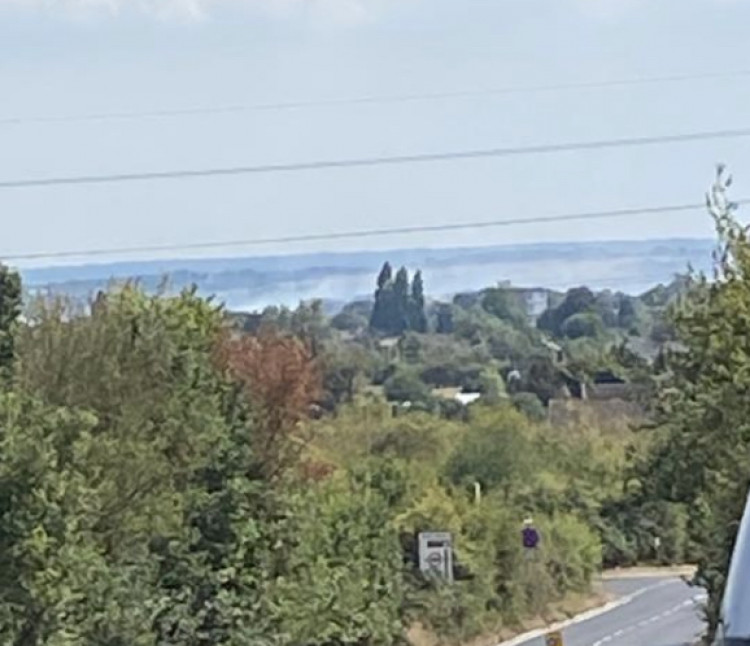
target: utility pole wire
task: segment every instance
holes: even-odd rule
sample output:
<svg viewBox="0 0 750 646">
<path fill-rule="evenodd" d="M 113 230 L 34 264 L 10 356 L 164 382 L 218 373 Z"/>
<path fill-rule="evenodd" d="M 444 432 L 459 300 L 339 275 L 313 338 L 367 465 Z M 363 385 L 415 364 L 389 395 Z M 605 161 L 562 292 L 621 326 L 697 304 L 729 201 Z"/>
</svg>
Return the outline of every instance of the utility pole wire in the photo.
<svg viewBox="0 0 750 646">
<path fill-rule="evenodd" d="M 48 124 L 122 120 L 156 119 L 267 111 L 285 111 L 312 108 L 320 108 L 344 106 L 392 104 L 478 97 L 611 88 L 656 84 L 679 83 L 693 81 L 732 79 L 750 76 L 750 70 L 737 70 L 726 72 L 712 72 L 641 77 L 606 80 L 596 80 L 542 85 L 516 86 L 482 89 L 442 91 L 407 94 L 355 97 L 345 97 L 315 100 L 302 100 L 230 105 L 113 112 L 104 112 L 73 115 L 44 115 L 25 117 L 0 117 L 0 125 Z"/>
<path fill-rule="evenodd" d="M 140 181 L 173 180 L 254 174 L 327 170 L 349 168 L 414 164 L 542 154 L 553 154 L 577 151 L 585 151 L 695 142 L 722 139 L 744 138 L 750 136 L 750 128 L 734 129 L 627 138 L 622 138 L 510 147 L 505 147 L 456 151 L 330 160 L 239 166 L 217 168 L 138 172 L 22 179 L 0 181 L 0 189 L 18 189 L 70 185 L 102 184 Z"/>
<path fill-rule="evenodd" d="M 431 225 L 421 225 L 352 231 L 306 234 L 291 236 L 201 242 L 181 244 L 150 245 L 44 252 L 36 252 L 20 254 L 1 254 L 1 258 L 6 261 L 13 261 L 125 255 L 129 254 L 242 247 L 349 239 L 360 239 L 396 235 L 418 234 L 465 230 L 474 230 L 512 226 L 570 221 L 579 221 L 618 218 L 706 210 L 705 202 L 695 204 L 682 204 L 563 214 L 533 217 Z M 732 202 L 738 205 L 750 204 L 750 197 Z"/>
</svg>

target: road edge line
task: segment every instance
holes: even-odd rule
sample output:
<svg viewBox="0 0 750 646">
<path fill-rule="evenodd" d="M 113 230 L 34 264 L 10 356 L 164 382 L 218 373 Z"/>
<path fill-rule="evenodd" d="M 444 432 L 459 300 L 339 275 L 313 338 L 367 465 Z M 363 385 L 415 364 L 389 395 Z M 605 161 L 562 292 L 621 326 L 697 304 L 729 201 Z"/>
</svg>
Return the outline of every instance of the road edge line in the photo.
<svg viewBox="0 0 750 646">
<path fill-rule="evenodd" d="M 647 586 L 630 594 L 587 611 L 568 619 L 554 623 L 543 628 L 537 629 L 518 635 L 511 639 L 495 645 L 496 646 L 520 646 L 526 642 L 536 638 L 543 637 L 549 632 L 558 630 L 562 630 L 571 626 L 593 619 L 630 603 L 640 596 L 655 589 L 680 580 L 678 577 L 669 578 L 656 584 Z"/>
</svg>

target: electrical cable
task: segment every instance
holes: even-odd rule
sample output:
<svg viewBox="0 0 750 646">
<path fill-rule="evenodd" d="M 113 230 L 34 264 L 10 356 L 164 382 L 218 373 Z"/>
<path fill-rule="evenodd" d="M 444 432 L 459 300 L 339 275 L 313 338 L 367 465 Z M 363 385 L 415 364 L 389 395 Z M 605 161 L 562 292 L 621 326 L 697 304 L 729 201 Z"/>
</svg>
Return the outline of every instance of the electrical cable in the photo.
<svg viewBox="0 0 750 646">
<path fill-rule="evenodd" d="M 725 130 L 611 139 L 468 150 L 329 160 L 251 165 L 216 168 L 150 171 L 93 175 L 64 176 L 0 181 L 0 189 L 18 189 L 68 185 L 97 184 L 160 180 L 171 180 L 286 172 L 313 171 L 348 168 L 414 164 L 541 154 L 552 154 L 569 152 L 638 147 L 665 144 L 672 144 L 721 139 L 744 138 L 750 136 L 750 127 Z"/>
<path fill-rule="evenodd" d="M 60 251 L 0 254 L 3 261 L 20 261 L 126 255 L 141 253 L 155 253 L 169 251 L 184 251 L 225 248 L 230 247 L 243 247 L 352 239 L 361 239 L 386 236 L 466 230 L 474 230 L 512 226 L 570 221 L 581 221 L 696 211 L 706 209 L 706 204 L 676 204 L 668 205 L 587 212 L 579 212 L 545 216 L 431 225 L 419 225 L 362 230 L 322 233 L 314 233 L 288 236 L 172 244 L 98 248 Z M 750 197 L 732 202 L 737 205 L 750 204 Z"/>
</svg>

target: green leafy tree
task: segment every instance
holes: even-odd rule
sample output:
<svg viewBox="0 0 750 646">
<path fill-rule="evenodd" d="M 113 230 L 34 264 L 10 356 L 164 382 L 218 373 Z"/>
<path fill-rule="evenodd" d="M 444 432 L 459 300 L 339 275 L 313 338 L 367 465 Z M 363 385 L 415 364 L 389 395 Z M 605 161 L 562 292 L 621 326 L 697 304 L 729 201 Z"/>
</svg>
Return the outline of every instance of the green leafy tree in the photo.
<svg viewBox="0 0 750 646">
<path fill-rule="evenodd" d="M 422 359 L 422 354 L 423 344 L 419 335 L 412 333 L 407 333 L 399 340 L 399 345 L 400 355 L 403 361 L 410 364 L 419 364 Z"/>
<path fill-rule="evenodd" d="M 333 407 L 353 400 L 356 394 L 366 383 L 367 377 L 373 370 L 379 358 L 360 345 L 345 343 L 327 344 L 326 350 L 320 358 L 323 378 L 323 390 L 330 396 Z"/>
<path fill-rule="evenodd" d="M 391 320 L 395 303 L 393 288 L 392 269 L 390 263 L 385 262 L 377 278 L 377 287 L 375 293 L 375 299 L 370 318 L 370 328 L 377 331 L 389 332 L 392 324 Z"/>
<path fill-rule="evenodd" d="M 425 308 L 424 286 L 421 272 L 417 271 L 411 284 L 407 270 L 404 266 L 399 269 L 393 278 L 390 264 L 386 262 L 378 277 L 375 295 L 375 301 L 370 319 L 370 329 L 389 335 L 399 335 L 408 330 L 423 333 L 427 331 L 427 320 Z"/>
<path fill-rule="evenodd" d="M 22 288 L 19 274 L 0 264 L 0 378 L 7 378 L 11 375 L 15 356 L 15 335 L 17 321 L 21 311 L 22 297 Z"/>
<path fill-rule="evenodd" d="M 323 342 L 330 336 L 329 322 L 324 312 L 322 299 L 315 299 L 308 302 L 301 302 L 291 315 L 290 326 L 291 333 L 309 346 L 314 356 L 321 350 Z"/>
<path fill-rule="evenodd" d="M 393 276 L 392 268 L 389 262 L 386 261 L 383 266 L 377 278 L 377 288 L 381 290 L 385 289 L 388 285 L 392 282 Z"/>
<path fill-rule="evenodd" d="M 189 290 L 174 298 L 149 297 L 131 287 L 101 297 L 89 312 L 63 301 L 35 302 L 29 314 L 31 324 L 19 333 L 17 383 L 31 403 L 17 406 L 17 423 L 3 426 L 5 488 L 6 494 L 18 486 L 32 487 L 24 504 L 14 504 L 4 521 L 17 528 L 10 551 L 27 596 L 16 599 L 7 642 L 35 646 L 43 644 L 179 644 L 183 646 L 249 643 L 248 627 L 271 638 L 273 613 L 263 604 L 263 577 L 273 572 L 273 563 L 256 571 L 256 565 L 272 558 L 272 492 L 259 477 L 257 458 L 250 449 L 257 440 L 248 406 L 237 399 L 239 391 L 216 372 L 214 352 L 222 324 L 221 311 Z M 18 472 L 17 462 L 33 461 Z"/>
<path fill-rule="evenodd" d="M 656 316 L 652 322 L 649 332 L 649 336 L 652 341 L 658 344 L 663 344 L 677 339 L 677 334 L 673 322 L 668 319 L 668 317 Z"/>
<path fill-rule="evenodd" d="M 405 267 L 401 267 L 397 272 L 393 284 L 394 306 L 391 323 L 391 329 L 395 334 L 400 334 L 409 328 L 410 318 L 410 286 L 408 272 Z"/>
<path fill-rule="evenodd" d="M 617 314 L 617 326 L 624 329 L 630 330 L 636 327 L 639 322 L 639 317 L 636 305 L 636 301 L 632 297 L 622 296 L 620 300 L 620 303 Z"/>
<path fill-rule="evenodd" d="M 438 305 L 436 313 L 436 332 L 439 334 L 453 334 L 455 327 L 453 317 L 453 309 L 452 304 L 442 303 Z"/>
<path fill-rule="evenodd" d="M 531 468 L 530 455 L 530 445 L 527 438 L 528 420 L 511 408 L 503 408 L 495 412 L 489 413 L 479 419 L 469 430 L 446 465 L 446 474 L 454 484 L 464 484 L 478 482 L 487 490 L 498 488 L 503 491 L 507 500 L 515 485 L 528 474 Z"/>
<path fill-rule="evenodd" d="M 482 306 L 486 311 L 502 320 L 506 321 L 517 327 L 522 327 L 526 325 L 528 319 L 524 304 L 519 294 L 511 290 L 500 287 L 486 289 L 482 300 Z"/>
<path fill-rule="evenodd" d="M 389 522 L 390 515 L 386 500 L 376 487 L 363 482 L 334 480 L 317 486 L 298 496 L 291 510 L 289 530 L 295 539 L 290 550 L 286 574 L 271 584 L 268 595 L 281 611 L 279 630 L 287 644 L 373 646 L 400 644 L 402 637 L 401 607 L 403 602 L 402 562 L 398 536 Z M 373 485 L 379 481 L 378 472 L 369 472 L 366 479 Z"/>
<path fill-rule="evenodd" d="M 715 220 L 719 241 L 715 257 L 715 274 L 712 282 L 702 276 L 695 276 L 685 296 L 675 309 L 673 318 L 677 338 L 685 349 L 668 358 L 672 377 L 661 391 L 661 426 L 654 437 L 654 448 L 639 472 L 645 499 L 685 505 L 689 515 L 687 523 L 690 540 L 695 547 L 699 564 L 698 581 L 706 586 L 710 596 L 707 613 L 711 630 L 715 629 L 728 561 L 747 489 L 750 470 L 750 426 L 750 407 L 747 396 L 750 386 L 750 353 L 746 341 L 748 320 L 750 316 L 750 245 L 746 229 L 734 217 L 735 207 L 726 195 L 729 183 L 720 167 L 717 180 L 708 196 L 709 209 Z"/>
<path fill-rule="evenodd" d="M 514 392 L 530 392 L 536 394 L 546 407 L 550 399 L 556 396 L 564 382 L 562 376 L 548 355 L 531 355 L 521 368 L 521 379 L 509 383 L 510 390 Z M 514 384 L 511 389 L 510 383 Z"/>
<path fill-rule="evenodd" d="M 529 392 L 518 392 L 512 395 L 511 400 L 513 406 L 531 420 L 537 422 L 543 421 L 548 417 L 544 406 L 542 402 L 536 394 Z"/>
<path fill-rule="evenodd" d="M 562 327 L 565 321 L 572 316 L 591 310 L 595 304 L 595 297 L 591 290 L 586 287 L 577 287 L 569 290 L 560 304 L 555 307 L 547 309 L 540 317 L 537 322 L 538 327 L 556 336 L 562 335 Z"/>
<path fill-rule="evenodd" d="M 427 332 L 427 318 L 425 310 L 425 300 L 423 279 L 421 271 L 417 271 L 414 276 L 411 288 L 409 328 L 416 332 L 423 333 Z"/>
<path fill-rule="evenodd" d="M 486 368 L 479 374 L 478 380 L 479 384 L 479 390 L 482 394 L 482 401 L 491 404 L 497 404 L 505 394 L 505 385 L 502 378 L 496 369 Z"/>
<path fill-rule="evenodd" d="M 368 318 L 351 310 L 343 310 L 331 318 L 331 326 L 337 330 L 350 332 L 354 333 L 362 331 L 368 327 Z"/>
<path fill-rule="evenodd" d="M 604 327 L 609 328 L 617 327 L 618 321 L 618 297 L 609 290 L 605 290 L 596 294 L 592 308 L 594 312 L 598 315 L 599 319 Z"/>
<path fill-rule="evenodd" d="M 370 329 L 390 335 L 398 335 L 408 329 L 410 320 L 410 287 L 407 269 L 401 267 L 393 279 L 391 265 L 386 261 L 378 277 L 375 295 L 375 301 L 370 321 Z"/>
<path fill-rule="evenodd" d="M 339 313 L 334 316 L 331 321 L 331 326 L 335 329 L 352 332 L 359 332 L 367 329 L 373 310 L 373 303 L 369 301 L 354 301 L 344 306 Z"/>
<path fill-rule="evenodd" d="M 600 316 L 595 312 L 582 312 L 568 317 L 562 324 L 560 330 L 560 334 L 571 339 L 576 339 L 584 337 L 594 338 L 601 335 L 604 330 L 604 324 Z"/>
<path fill-rule="evenodd" d="M 421 380 L 418 372 L 414 369 L 402 368 L 398 368 L 393 375 L 388 378 L 384 384 L 384 389 L 387 399 L 402 402 L 427 402 L 431 397 L 429 387 Z"/>
</svg>

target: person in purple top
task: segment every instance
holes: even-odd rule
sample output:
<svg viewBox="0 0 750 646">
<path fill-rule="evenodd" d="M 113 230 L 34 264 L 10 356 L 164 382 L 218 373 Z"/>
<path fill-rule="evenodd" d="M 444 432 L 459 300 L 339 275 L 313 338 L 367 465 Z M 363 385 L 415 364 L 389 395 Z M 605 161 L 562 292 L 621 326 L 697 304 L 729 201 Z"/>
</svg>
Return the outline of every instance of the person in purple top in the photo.
<svg viewBox="0 0 750 646">
<path fill-rule="evenodd" d="M 524 521 L 524 525 L 522 531 L 522 542 L 525 549 L 534 549 L 538 546 L 540 539 L 538 531 L 534 528 L 532 518 L 528 518 Z"/>
</svg>

